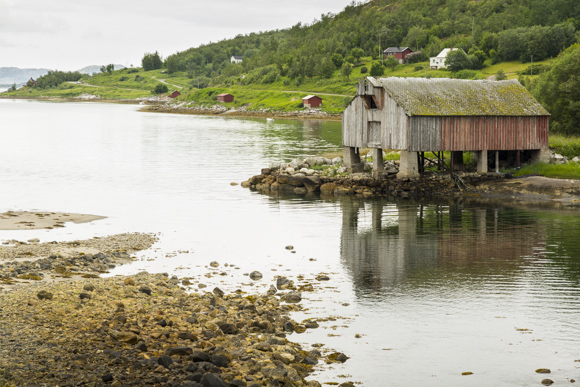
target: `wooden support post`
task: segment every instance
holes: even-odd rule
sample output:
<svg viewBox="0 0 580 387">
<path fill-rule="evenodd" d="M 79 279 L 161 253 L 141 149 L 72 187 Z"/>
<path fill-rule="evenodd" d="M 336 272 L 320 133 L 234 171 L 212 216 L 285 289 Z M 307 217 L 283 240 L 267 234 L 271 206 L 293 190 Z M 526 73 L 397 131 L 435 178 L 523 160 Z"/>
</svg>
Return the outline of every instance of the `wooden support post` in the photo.
<svg viewBox="0 0 580 387">
<path fill-rule="evenodd" d="M 516 166 L 519 170 L 520 168 L 520 150 L 517 150 L 516 155 Z"/>
<path fill-rule="evenodd" d="M 498 173 L 499 173 L 499 151 L 496 150 L 495 155 L 495 172 Z"/>
<path fill-rule="evenodd" d="M 450 175 L 453 180 L 454 178 L 454 161 L 453 152 L 450 159 Z"/>
</svg>

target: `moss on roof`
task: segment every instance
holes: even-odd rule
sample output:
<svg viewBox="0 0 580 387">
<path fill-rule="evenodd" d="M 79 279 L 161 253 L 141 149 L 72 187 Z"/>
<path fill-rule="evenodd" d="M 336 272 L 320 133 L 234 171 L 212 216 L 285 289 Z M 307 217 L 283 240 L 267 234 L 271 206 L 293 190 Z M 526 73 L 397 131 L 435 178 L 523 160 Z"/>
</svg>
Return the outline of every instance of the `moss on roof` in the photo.
<svg viewBox="0 0 580 387">
<path fill-rule="evenodd" d="M 448 79 L 444 78 L 431 79 L 419 78 L 399 78 L 395 77 L 374 79 L 369 77 L 369 81 L 376 86 L 384 87 L 388 94 L 411 116 L 548 116 L 549 114 L 517 80 L 497 81 Z"/>
</svg>

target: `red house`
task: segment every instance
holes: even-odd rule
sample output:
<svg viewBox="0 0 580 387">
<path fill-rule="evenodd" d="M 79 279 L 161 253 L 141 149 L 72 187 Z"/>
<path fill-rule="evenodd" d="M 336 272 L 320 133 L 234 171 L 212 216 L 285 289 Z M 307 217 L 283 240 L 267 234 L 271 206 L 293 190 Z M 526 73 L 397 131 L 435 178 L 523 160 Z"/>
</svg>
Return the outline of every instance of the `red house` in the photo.
<svg viewBox="0 0 580 387">
<path fill-rule="evenodd" d="M 180 96 L 182 94 L 178 91 L 174 91 L 171 95 L 168 96 L 171 98 L 176 98 Z"/>
<path fill-rule="evenodd" d="M 234 96 L 230 94 L 226 93 L 222 93 L 224 94 L 219 94 L 217 97 L 217 101 L 220 102 L 229 103 L 234 101 Z"/>
<path fill-rule="evenodd" d="M 406 56 L 411 53 L 414 52 L 408 47 L 400 47 L 396 46 L 398 47 L 390 47 L 384 50 L 385 59 L 386 59 L 391 56 L 398 60 L 400 64 L 402 64 L 406 63 Z"/>
<path fill-rule="evenodd" d="M 307 96 L 302 99 L 303 103 L 304 108 L 311 108 L 318 107 L 322 105 L 322 99 L 319 97 L 315 95 L 311 95 Z"/>
</svg>

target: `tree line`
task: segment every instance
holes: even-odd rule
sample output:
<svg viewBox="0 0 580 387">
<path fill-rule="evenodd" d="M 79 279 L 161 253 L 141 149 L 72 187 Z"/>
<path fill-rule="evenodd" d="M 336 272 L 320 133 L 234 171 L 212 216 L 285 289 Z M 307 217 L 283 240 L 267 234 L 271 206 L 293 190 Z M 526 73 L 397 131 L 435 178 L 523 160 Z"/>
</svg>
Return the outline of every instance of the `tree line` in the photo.
<svg viewBox="0 0 580 387">
<path fill-rule="evenodd" d="M 50 71 L 45 75 L 41 76 L 36 79 L 36 87 L 43 89 L 54 88 L 62 83 L 67 82 L 74 82 L 80 80 L 84 75 L 79 72 L 64 72 L 56 70 L 54 71 Z"/>
</svg>

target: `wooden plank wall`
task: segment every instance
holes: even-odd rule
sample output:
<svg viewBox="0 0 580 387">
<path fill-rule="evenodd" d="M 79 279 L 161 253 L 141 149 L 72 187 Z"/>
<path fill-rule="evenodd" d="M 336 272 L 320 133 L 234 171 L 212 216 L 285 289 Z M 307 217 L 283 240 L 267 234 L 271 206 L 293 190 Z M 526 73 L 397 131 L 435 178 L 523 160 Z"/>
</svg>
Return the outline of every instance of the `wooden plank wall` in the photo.
<svg viewBox="0 0 580 387">
<path fill-rule="evenodd" d="M 363 132 L 366 132 L 366 124 L 367 120 L 365 107 L 361 97 L 357 96 L 347 107 L 343 113 L 342 126 L 342 140 L 343 146 L 354 147 L 363 147 Z"/>
<path fill-rule="evenodd" d="M 482 116 L 460 117 L 410 117 L 409 134 L 409 151 L 465 151 L 488 150 L 513 150 L 544 149 L 548 147 L 548 117 L 508 117 L 500 116 L 486 117 Z"/>
<path fill-rule="evenodd" d="M 382 135 L 381 139 L 382 149 L 399 150 L 403 150 L 407 149 L 407 133 L 408 117 L 403 108 L 398 105 L 385 91 L 382 99 L 384 100 L 383 107 L 381 113 L 380 120 L 382 123 Z"/>
</svg>

